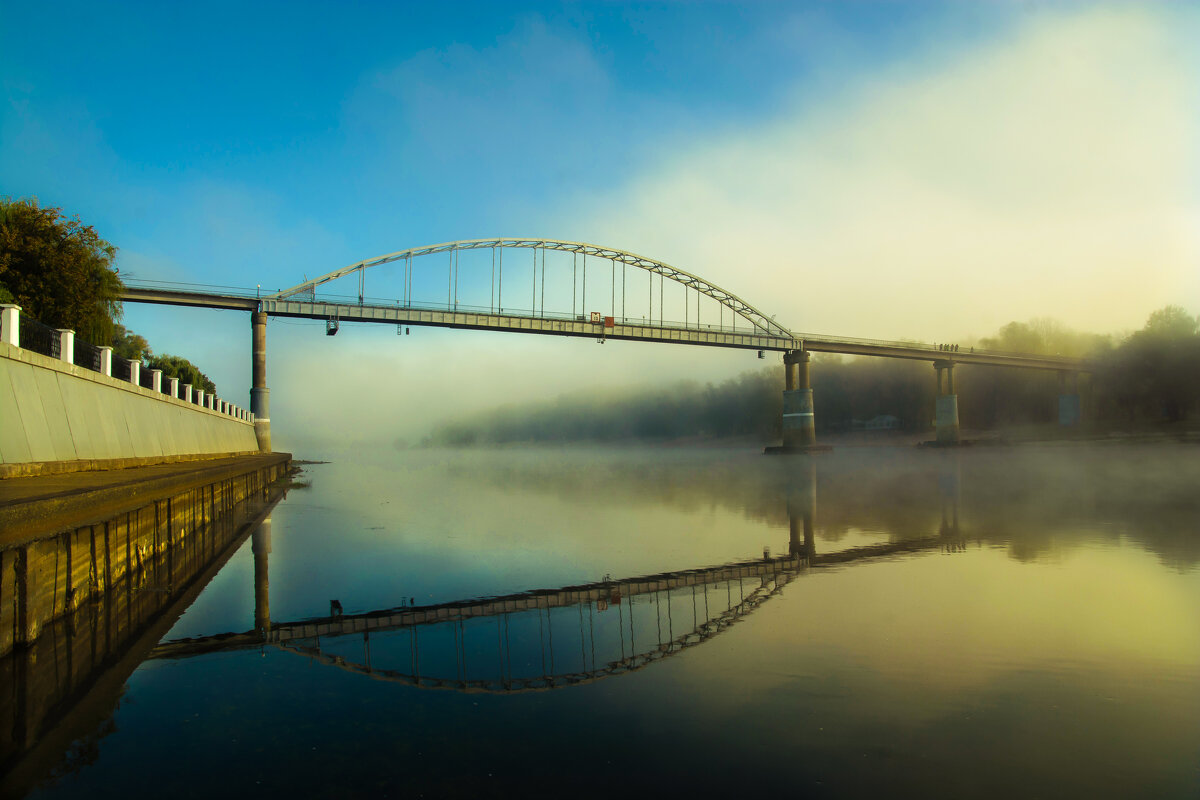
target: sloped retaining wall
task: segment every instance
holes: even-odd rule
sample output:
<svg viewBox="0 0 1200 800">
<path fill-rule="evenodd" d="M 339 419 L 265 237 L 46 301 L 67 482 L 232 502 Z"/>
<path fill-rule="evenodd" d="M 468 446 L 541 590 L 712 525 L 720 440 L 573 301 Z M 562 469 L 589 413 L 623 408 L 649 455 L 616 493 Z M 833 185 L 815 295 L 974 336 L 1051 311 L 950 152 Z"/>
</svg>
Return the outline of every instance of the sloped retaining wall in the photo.
<svg viewBox="0 0 1200 800">
<path fill-rule="evenodd" d="M 250 453 L 259 451 L 252 422 L 26 350 L 0 343 L 0 478 L 49 471 L 127 466 L 123 461 L 142 464 L 207 455 Z"/>
</svg>

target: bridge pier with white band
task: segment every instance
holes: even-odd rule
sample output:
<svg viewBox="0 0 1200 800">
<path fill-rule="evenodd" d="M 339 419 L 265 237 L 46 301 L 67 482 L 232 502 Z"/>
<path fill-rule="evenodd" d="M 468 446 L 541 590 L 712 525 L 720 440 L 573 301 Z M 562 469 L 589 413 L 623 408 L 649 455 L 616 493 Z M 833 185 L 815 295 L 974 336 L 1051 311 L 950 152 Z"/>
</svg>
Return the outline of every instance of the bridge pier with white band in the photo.
<svg viewBox="0 0 1200 800">
<path fill-rule="evenodd" d="M 937 391 L 935 413 L 936 443 L 941 446 L 957 445 L 960 441 L 960 432 L 957 403 L 954 385 L 954 362 L 947 360 L 937 360 L 933 364 L 937 377 Z M 945 372 L 945 381 L 943 381 L 943 372 Z"/>
<path fill-rule="evenodd" d="M 783 395 L 783 414 L 782 421 L 783 443 L 785 448 L 809 447 L 815 444 L 815 417 L 813 401 L 813 394 L 810 383 L 810 353 L 803 350 L 793 350 L 784 354 L 785 377 L 785 389 Z"/>
<path fill-rule="evenodd" d="M 831 447 L 817 445 L 815 439 L 815 417 L 809 367 L 810 353 L 802 349 L 785 351 L 784 356 L 785 378 L 782 411 L 782 446 L 765 448 L 765 453 L 772 454 L 805 453 L 831 450 Z"/>
</svg>

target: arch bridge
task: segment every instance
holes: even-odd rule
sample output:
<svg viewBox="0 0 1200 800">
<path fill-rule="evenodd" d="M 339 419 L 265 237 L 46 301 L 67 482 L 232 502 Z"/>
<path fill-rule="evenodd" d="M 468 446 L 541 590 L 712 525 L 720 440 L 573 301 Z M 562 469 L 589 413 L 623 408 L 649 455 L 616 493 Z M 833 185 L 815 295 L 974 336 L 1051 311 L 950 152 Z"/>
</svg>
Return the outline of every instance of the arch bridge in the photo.
<svg viewBox="0 0 1200 800">
<path fill-rule="evenodd" d="M 954 348 L 936 344 L 795 333 L 737 295 L 701 277 L 658 260 L 614 248 L 566 240 L 500 237 L 446 242 L 368 258 L 276 292 L 151 282 L 128 285 L 121 299 L 129 301 L 252 311 L 254 371 L 251 405 L 262 450 L 270 450 L 265 328 L 268 316 L 325 320 L 328 334 L 336 334 L 342 322 L 369 322 L 395 325 L 398 333 L 407 333 L 413 325 L 619 340 L 673 343 L 784 352 L 786 384 L 783 425 L 785 450 L 808 449 L 815 445 L 814 418 L 808 372 L 809 353 L 822 352 L 933 361 L 938 385 L 938 440 L 944 443 L 958 442 L 958 425 L 953 370 L 959 363 L 1055 370 L 1064 378 L 1059 420 L 1071 425 L 1078 420 L 1078 396 L 1074 377 L 1087 366 L 1077 358 Z"/>
</svg>

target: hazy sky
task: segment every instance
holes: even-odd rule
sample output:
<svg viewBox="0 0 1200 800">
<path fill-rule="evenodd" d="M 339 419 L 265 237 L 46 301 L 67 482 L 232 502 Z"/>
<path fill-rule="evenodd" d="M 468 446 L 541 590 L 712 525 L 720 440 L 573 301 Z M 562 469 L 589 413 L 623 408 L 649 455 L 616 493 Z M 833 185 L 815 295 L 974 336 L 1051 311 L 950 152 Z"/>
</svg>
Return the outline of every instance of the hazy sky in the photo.
<svg viewBox="0 0 1200 800">
<path fill-rule="evenodd" d="M 439 241 L 505 235 L 590 241 L 659 258 L 732 290 L 797 332 L 952 341 L 990 333 L 1009 320 L 1051 315 L 1072 327 L 1105 332 L 1139 327 L 1152 310 L 1174 302 L 1200 313 L 1200 8 L 1190 3 L 910 3 L 601 4 L 25 3 L 0 0 L 0 195 L 31 196 L 79 215 L 119 248 L 123 275 L 247 287 L 283 287 L 372 255 Z M 656 379 L 718 380 L 759 364 L 752 355 L 696 348 L 425 330 L 399 340 L 391 328 L 348 327 L 331 339 L 317 325 L 271 322 L 272 421 L 282 444 L 417 435 L 430 424 L 462 410 Z M 249 378 L 249 326 L 244 314 L 130 307 L 125 321 L 161 351 L 187 355 L 213 378 L 227 398 L 245 404 Z"/>
</svg>

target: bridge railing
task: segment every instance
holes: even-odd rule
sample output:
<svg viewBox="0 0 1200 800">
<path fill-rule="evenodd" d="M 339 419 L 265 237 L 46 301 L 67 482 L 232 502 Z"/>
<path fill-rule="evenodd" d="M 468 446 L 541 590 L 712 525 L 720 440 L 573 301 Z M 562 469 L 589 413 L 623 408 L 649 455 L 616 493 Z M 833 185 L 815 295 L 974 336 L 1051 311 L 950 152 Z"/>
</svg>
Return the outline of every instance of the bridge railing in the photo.
<svg viewBox="0 0 1200 800">
<path fill-rule="evenodd" d="M 248 422 L 254 421 L 251 413 L 217 397 L 193 391 L 191 386 L 163 378 L 160 370 L 143 369 L 142 362 L 113 355 L 112 347 L 98 346 L 76 337 L 74 331 L 52 328 L 28 315 L 21 314 L 21 307 L 11 304 L 0 304 L 0 343 L 26 350 L 115 379 L 128 382 L 153 392 L 196 404 L 219 413 Z"/>
</svg>

